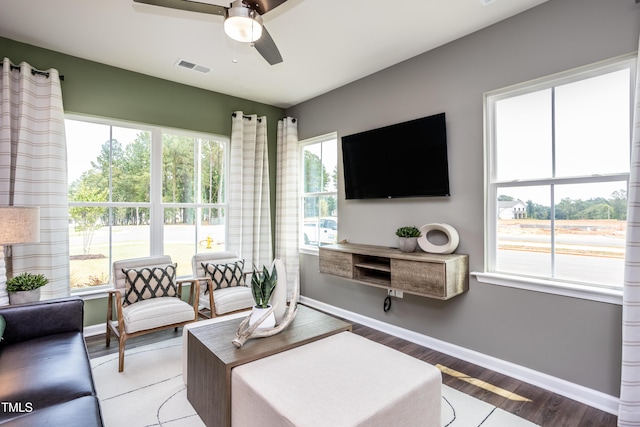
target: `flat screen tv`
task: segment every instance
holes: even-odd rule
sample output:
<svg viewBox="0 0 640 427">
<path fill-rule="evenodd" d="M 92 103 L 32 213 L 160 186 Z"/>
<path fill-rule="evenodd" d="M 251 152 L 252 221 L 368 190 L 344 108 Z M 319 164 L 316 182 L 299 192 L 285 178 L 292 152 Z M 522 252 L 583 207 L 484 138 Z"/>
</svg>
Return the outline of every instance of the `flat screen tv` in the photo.
<svg viewBox="0 0 640 427">
<path fill-rule="evenodd" d="M 450 196 L 448 169 L 447 144 L 445 113 L 434 115 L 342 137 L 343 168 L 346 199 L 367 199 L 442 196 Z"/>
</svg>

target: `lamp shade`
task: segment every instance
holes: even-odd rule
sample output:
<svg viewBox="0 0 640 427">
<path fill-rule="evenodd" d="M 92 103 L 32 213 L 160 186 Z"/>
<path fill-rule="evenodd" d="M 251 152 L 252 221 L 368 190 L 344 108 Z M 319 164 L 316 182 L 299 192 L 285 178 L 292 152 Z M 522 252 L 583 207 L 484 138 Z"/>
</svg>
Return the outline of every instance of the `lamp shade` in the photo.
<svg viewBox="0 0 640 427">
<path fill-rule="evenodd" d="M 253 42 L 259 39 L 262 34 L 262 19 L 260 15 L 240 3 L 238 6 L 234 6 L 228 9 L 226 18 L 224 22 L 224 30 L 227 35 L 234 40 L 241 42 Z"/>
<path fill-rule="evenodd" d="M 0 207 L 0 245 L 5 245 L 23 243 L 35 243 L 40 241 L 40 207 L 21 207 L 11 206 L 9 207 Z"/>
</svg>

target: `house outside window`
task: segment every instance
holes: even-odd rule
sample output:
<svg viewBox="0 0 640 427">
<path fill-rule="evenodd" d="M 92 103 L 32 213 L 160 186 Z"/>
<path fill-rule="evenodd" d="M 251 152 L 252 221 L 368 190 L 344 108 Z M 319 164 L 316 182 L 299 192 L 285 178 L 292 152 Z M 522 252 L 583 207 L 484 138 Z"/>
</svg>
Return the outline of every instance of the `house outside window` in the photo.
<svg viewBox="0 0 640 427">
<path fill-rule="evenodd" d="M 619 292 L 623 285 L 625 240 L 626 236 L 626 200 L 630 162 L 632 110 L 631 105 L 635 58 L 627 57 L 485 94 L 486 128 L 485 146 L 486 202 L 486 243 L 485 274 L 479 273 L 478 280 L 499 284 L 525 283 L 534 287 L 539 284 L 548 292 L 550 288 L 583 289 L 603 294 Z"/>
<path fill-rule="evenodd" d="M 302 180 L 301 199 L 300 248 L 315 249 L 319 246 L 337 243 L 338 222 L 337 189 L 338 184 L 337 169 L 337 136 L 333 133 L 301 141 L 301 160 Z"/>
<path fill-rule="evenodd" d="M 111 283 L 111 266 L 114 260 L 164 254 L 170 255 L 178 265 L 177 276 L 191 276 L 191 257 L 198 252 L 224 250 L 227 235 L 225 217 L 225 193 L 228 138 L 191 132 L 173 131 L 141 125 L 125 124 L 107 120 L 68 116 L 65 121 L 68 157 L 69 211 L 69 232 L 71 291 L 80 291 L 103 287 Z"/>
</svg>

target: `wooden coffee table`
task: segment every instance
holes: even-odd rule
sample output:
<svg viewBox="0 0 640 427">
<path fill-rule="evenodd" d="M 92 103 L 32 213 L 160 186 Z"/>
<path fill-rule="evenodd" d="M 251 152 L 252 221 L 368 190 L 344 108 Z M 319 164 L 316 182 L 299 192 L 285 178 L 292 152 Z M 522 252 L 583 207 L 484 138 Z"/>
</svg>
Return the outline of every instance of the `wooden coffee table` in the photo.
<svg viewBox="0 0 640 427">
<path fill-rule="evenodd" d="M 235 319 L 214 324 L 191 328 L 188 332 L 187 383 L 187 398 L 207 426 L 231 426 L 231 368 L 300 346 L 344 331 L 351 331 L 351 324 L 299 304 L 298 311 L 295 318 L 288 328 L 275 336 L 248 340 L 242 348 L 236 348 L 232 343 L 239 325 L 242 319 Z"/>
</svg>

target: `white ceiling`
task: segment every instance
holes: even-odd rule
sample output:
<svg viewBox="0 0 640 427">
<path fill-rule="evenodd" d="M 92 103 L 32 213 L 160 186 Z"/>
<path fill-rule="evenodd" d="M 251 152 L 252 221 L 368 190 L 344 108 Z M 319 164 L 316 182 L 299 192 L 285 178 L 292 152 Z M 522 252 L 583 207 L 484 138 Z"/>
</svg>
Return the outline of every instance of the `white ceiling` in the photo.
<svg viewBox="0 0 640 427">
<path fill-rule="evenodd" d="M 265 26 L 275 41 L 284 59 L 283 63 L 271 66 L 249 45 L 233 42 L 224 35 L 222 17 L 139 4 L 128 0 L 0 0 L 0 36 L 117 67 L 197 87 L 285 108 L 304 101 L 483 28 L 540 4 L 548 0 L 417 0 L 412 2 L 387 0 L 290 0 L 263 16 Z M 174 66 L 179 58 L 211 68 L 211 73 L 204 74 Z M 222 5 L 229 5 L 223 0 L 199 0 Z"/>
</svg>

